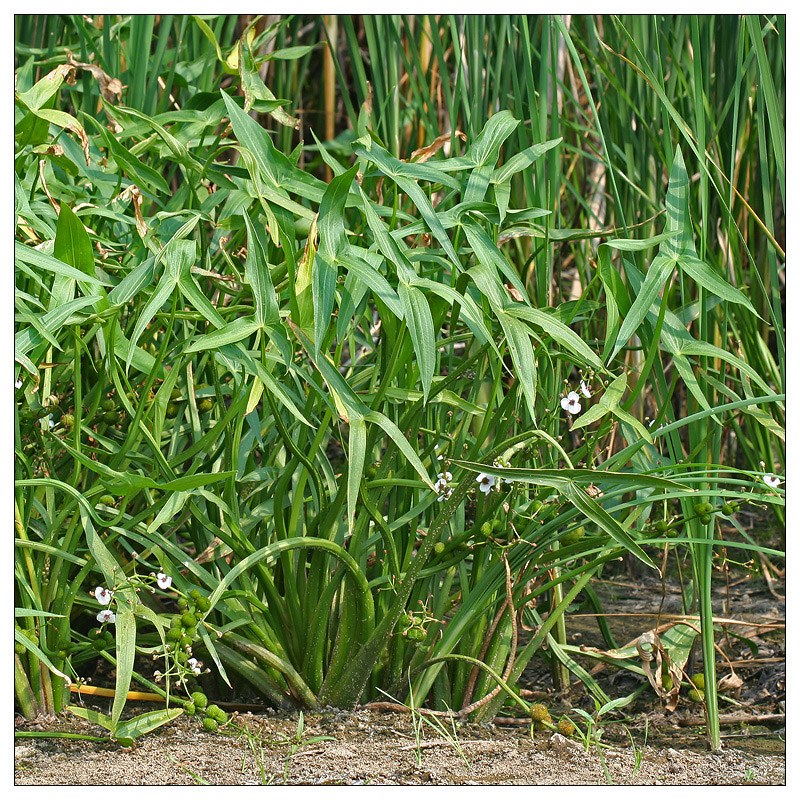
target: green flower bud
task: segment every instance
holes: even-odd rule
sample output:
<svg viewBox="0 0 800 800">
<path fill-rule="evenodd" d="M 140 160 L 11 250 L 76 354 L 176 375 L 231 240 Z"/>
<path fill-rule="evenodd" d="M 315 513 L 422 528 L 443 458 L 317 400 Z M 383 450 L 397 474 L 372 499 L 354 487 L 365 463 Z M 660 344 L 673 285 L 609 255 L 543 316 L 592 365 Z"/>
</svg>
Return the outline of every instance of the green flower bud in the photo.
<svg viewBox="0 0 800 800">
<path fill-rule="evenodd" d="M 724 515 L 729 516 L 733 514 L 735 510 L 734 506 L 730 503 L 726 503 L 721 506 L 721 510 Z"/>
<path fill-rule="evenodd" d="M 217 704 L 211 704 L 206 709 L 206 716 L 216 720 L 218 723 L 223 724 L 227 722 L 228 716 Z"/>
<path fill-rule="evenodd" d="M 492 532 L 492 525 L 488 522 L 484 522 L 481 527 L 481 532 L 483 536 L 487 537 L 491 536 Z"/>
</svg>

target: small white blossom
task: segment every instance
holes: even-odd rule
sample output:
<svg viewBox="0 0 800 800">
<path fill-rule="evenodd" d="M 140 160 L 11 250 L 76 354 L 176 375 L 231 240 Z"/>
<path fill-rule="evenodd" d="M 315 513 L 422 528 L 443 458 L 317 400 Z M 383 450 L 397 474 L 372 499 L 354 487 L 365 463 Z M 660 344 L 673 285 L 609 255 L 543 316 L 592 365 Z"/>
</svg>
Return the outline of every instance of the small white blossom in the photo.
<svg viewBox="0 0 800 800">
<path fill-rule="evenodd" d="M 440 502 L 445 499 L 449 498 L 452 493 L 453 489 L 448 486 L 448 482 L 452 480 L 454 476 L 448 471 L 446 471 L 437 475 L 437 480 L 434 485 L 434 488 L 439 496 L 436 501 Z"/>
<path fill-rule="evenodd" d="M 55 425 L 52 414 L 48 415 L 48 425 L 51 429 L 56 426 Z"/>
<path fill-rule="evenodd" d="M 103 609 L 97 614 L 96 618 L 99 622 L 104 623 L 115 623 L 116 615 L 111 610 L 107 609 Z"/>
<path fill-rule="evenodd" d="M 491 491 L 497 481 L 497 480 L 494 476 L 484 473 L 480 473 L 475 480 L 479 483 L 479 488 L 484 494 L 488 495 Z"/>
<path fill-rule="evenodd" d="M 780 486 L 781 482 L 780 478 L 775 475 L 771 473 L 767 473 L 762 476 L 762 479 L 765 484 L 772 488 L 777 488 Z"/>
<path fill-rule="evenodd" d="M 160 589 L 165 590 L 169 589 L 172 584 L 172 578 L 168 575 L 162 572 L 159 572 L 156 577 L 157 579 L 157 584 Z"/>
<path fill-rule="evenodd" d="M 202 663 L 195 658 L 189 658 L 187 661 L 187 666 L 191 669 L 193 673 L 197 675 L 201 674 L 202 668 Z"/>
<path fill-rule="evenodd" d="M 580 413 L 582 407 L 579 401 L 580 399 L 578 394 L 574 391 L 570 391 L 567 396 L 561 399 L 561 408 L 571 415 L 575 415 Z"/>
<path fill-rule="evenodd" d="M 94 596 L 98 603 L 102 605 L 108 605 L 111 601 L 113 594 L 113 592 L 106 588 L 99 586 L 94 590 Z"/>
<path fill-rule="evenodd" d="M 580 388 L 581 392 L 585 398 L 591 398 L 591 391 L 585 382 L 582 379 L 580 382 Z"/>
<path fill-rule="evenodd" d="M 23 382 L 21 377 L 15 381 L 15 389 L 19 389 L 22 388 Z"/>
</svg>

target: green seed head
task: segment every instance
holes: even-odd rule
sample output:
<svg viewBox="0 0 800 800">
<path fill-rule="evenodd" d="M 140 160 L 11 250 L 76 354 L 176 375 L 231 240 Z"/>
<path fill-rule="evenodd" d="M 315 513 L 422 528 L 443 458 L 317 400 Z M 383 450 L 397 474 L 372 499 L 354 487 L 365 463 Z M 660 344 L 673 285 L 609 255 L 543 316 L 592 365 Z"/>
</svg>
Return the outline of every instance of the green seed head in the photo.
<svg viewBox="0 0 800 800">
<path fill-rule="evenodd" d="M 659 533 L 666 533 L 668 529 L 668 524 L 664 519 L 657 521 L 654 525 L 654 529 Z"/>
<path fill-rule="evenodd" d="M 108 411 L 103 414 L 102 420 L 103 419 L 104 424 L 112 426 L 117 424 L 119 420 L 118 414 L 114 411 Z"/>
<path fill-rule="evenodd" d="M 698 690 L 702 691 L 705 687 L 705 678 L 704 673 L 697 673 L 691 676 L 692 682 Z"/>
<path fill-rule="evenodd" d="M 437 542 L 434 546 L 434 551 L 437 555 L 441 555 L 445 550 L 446 545 L 442 542 Z"/>
<path fill-rule="evenodd" d="M 531 707 L 530 714 L 534 722 L 541 722 L 550 719 L 550 715 L 546 706 L 542 704 L 536 704 Z"/>
<path fill-rule="evenodd" d="M 721 510 L 724 515 L 729 516 L 734 513 L 734 507 L 731 503 L 726 503 L 721 506 Z"/>
<path fill-rule="evenodd" d="M 188 636 L 184 636 L 180 638 L 179 642 L 181 647 L 186 647 L 191 645 L 193 641 L 193 638 Z"/>
<path fill-rule="evenodd" d="M 211 605 L 210 600 L 206 597 L 199 597 L 196 601 L 196 606 L 198 610 L 204 613 L 209 612 Z"/>
<path fill-rule="evenodd" d="M 412 627 L 406 632 L 406 636 L 413 641 L 420 641 L 424 640 L 426 636 L 426 632 L 420 628 Z"/>
<path fill-rule="evenodd" d="M 167 404 L 166 413 L 167 418 L 171 419 L 175 418 L 178 414 L 180 407 L 178 403 L 172 401 Z"/>
<path fill-rule="evenodd" d="M 166 634 L 166 639 L 170 641 L 179 641 L 182 637 L 182 635 L 180 627 L 170 627 Z"/>
<path fill-rule="evenodd" d="M 704 702 L 704 692 L 698 691 L 692 688 L 688 694 L 689 699 L 694 702 Z"/>
<path fill-rule="evenodd" d="M 491 536 L 492 530 L 492 525 L 488 522 L 484 522 L 481 527 L 481 534 L 486 537 Z"/>
<path fill-rule="evenodd" d="M 211 398 L 202 398 L 198 404 L 198 411 L 201 413 L 208 413 L 214 406 L 214 400 Z"/>
<path fill-rule="evenodd" d="M 196 707 L 194 703 L 190 701 L 184 704 L 184 711 L 186 715 L 193 716 L 196 712 Z"/>
<path fill-rule="evenodd" d="M 559 721 L 557 728 L 559 733 L 567 737 L 572 736 L 575 732 L 575 727 L 573 723 L 566 717 L 562 717 Z"/>
<path fill-rule="evenodd" d="M 104 412 L 110 412 L 116 410 L 116 402 L 111 398 L 107 398 L 101 402 L 101 407 Z"/>
<path fill-rule="evenodd" d="M 209 732 L 213 732 L 217 731 L 218 727 L 218 723 L 216 720 L 209 717 L 204 717 L 202 721 L 202 725 L 205 730 Z"/>
<path fill-rule="evenodd" d="M 187 628 L 195 627 L 196 622 L 195 617 L 193 613 L 187 611 L 182 615 L 181 620 L 184 627 Z"/>
<path fill-rule="evenodd" d="M 671 675 L 666 674 L 662 676 L 662 688 L 666 691 L 671 691 L 674 685 L 673 679 Z"/>
<path fill-rule="evenodd" d="M 174 387 L 171 392 L 170 396 L 170 400 L 174 400 L 172 401 L 179 400 L 181 397 L 181 391 L 176 387 Z"/>
<path fill-rule="evenodd" d="M 585 535 L 585 530 L 582 526 L 561 537 L 560 541 L 562 545 L 566 546 L 578 543 Z"/>
<path fill-rule="evenodd" d="M 702 524 L 707 525 L 711 522 L 711 515 L 706 513 L 700 515 L 700 520 Z"/>
<path fill-rule="evenodd" d="M 71 414 L 65 414 L 62 418 L 62 422 L 65 428 L 69 430 L 73 429 L 74 423 L 74 416 Z"/>
<path fill-rule="evenodd" d="M 223 724 L 227 722 L 228 716 L 217 704 L 211 704 L 206 709 L 206 716 L 216 720 L 218 723 Z"/>
<path fill-rule="evenodd" d="M 190 697 L 192 701 L 195 705 L 197 709 L 205 709 L 208 705 L 208 698 L 203 692 L 197 691 L 191 694 Z"/>
<path fill-rule="evenodd" d="M 115 501 L 114 497 L 108 494 L 103 494 L 99 499 L 100 504 L 109 506 L 114 505 Z"/>
</svg>

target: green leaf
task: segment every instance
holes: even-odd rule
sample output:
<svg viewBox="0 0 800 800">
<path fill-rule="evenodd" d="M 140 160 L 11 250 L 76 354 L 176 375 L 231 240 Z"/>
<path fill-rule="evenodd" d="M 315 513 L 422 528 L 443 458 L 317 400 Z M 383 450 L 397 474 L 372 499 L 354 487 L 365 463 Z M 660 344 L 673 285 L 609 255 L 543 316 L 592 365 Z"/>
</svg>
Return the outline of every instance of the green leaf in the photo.
<svg viewBox="0 0 800 800">
<path fill-rule="evenodd" d="M 400 300 L 403 306 L 404 315 L 418 361 L 424 397 L 426 403 L 429 394 L 436 361 L 434 326 L 430 308 L 422 292 L 401 280 L 398 287 Z"/>
<path fill-rule="evenodd" d="M 181 707 L 175 708 L 165 708 L 142 714 L 118 724 L 115 731 L 115 739 L 135 739 L 172 721 L 184 713 Z"/>
</svg>

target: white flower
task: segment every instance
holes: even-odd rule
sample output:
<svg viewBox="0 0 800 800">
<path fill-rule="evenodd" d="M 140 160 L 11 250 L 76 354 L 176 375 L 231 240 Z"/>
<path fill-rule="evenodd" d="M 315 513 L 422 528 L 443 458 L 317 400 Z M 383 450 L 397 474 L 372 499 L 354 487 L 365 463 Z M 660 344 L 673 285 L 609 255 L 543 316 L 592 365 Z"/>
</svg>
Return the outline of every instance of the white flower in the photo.
<svg viewBox="0 0 800 800">
<path fill-rule="evenodd" d="M 15 381 L 15 389 L 19 389 L 22 388 L 23 382 L 21 377 Z"/>
<path fill-rule="evenodd" d="M 48 416 L 48 422 L 49 428 L 53 428 L 55 425 L 52 414 L 51 414 L 49 415 Z"/>
<path fill-rule="evenodd" d="M 580 388 L 581 392 L 585 398 L 591 398 L 591 391 L 585 382 L 582 379 L 580 382 Z"/>
<path fill-rule="evenodd" d="M 162 572 L 158 572 L 156 578 L 157 576 L 157 584 L 160 589 L 165 590 L 169 589 L 172 584 L 172 578 L 164 573 Z"/>
<path fill-rule="evenodd" d="M 480 473 L 475 480 L 479 483 L 479 488 L 484 494 L 488 495 L 498 480 L 493 476 L 485 473 Z"/>
<path fill-rule="evenodd" d="M 96 618 L 99 622 L 104 623 L 115 623 L 116 615 L 111 610 L 107 609 L 103 609 L 97 614 Z"/>
<path fill-rule="evenodd" d="M 108 605 L 111 601 L 113 594 L 113 592 L 106 588 L 99 586 L 94 590 L 94 596 L 98 603 L 102 605 Z"/>
<path fill-rule="evenodd" d="M 195 658 L 189 658 L 187 661 L 187 666 L 191 669 L 193 673 L 197 675 L 201 674 L 202 668 L 202 663 Z"/>
<path fill-rule="evenodd" d="M 579 395 L 575 391 L 570 391 L 567 396 L 561 399 L 561 406 L 568 414 L 573 415 L 579 414 L 581 411 L 581 407 Z"/>
<path fill-rule="evenodd" d="M 765 484 L 772 488 L 777 488 L 781 485 L 781 480 L 775 475 L 771 473 L 767 473 L 762 476 L 762 479 Z"/>
<path fill-rule="evenodd" d="M 437 498 L 437 502 L 441 502 L 444 500 L 449 499 L 453 492 L 453 488 L 446 488 L 446 490 L 440 493 Z"/>
</svg>

